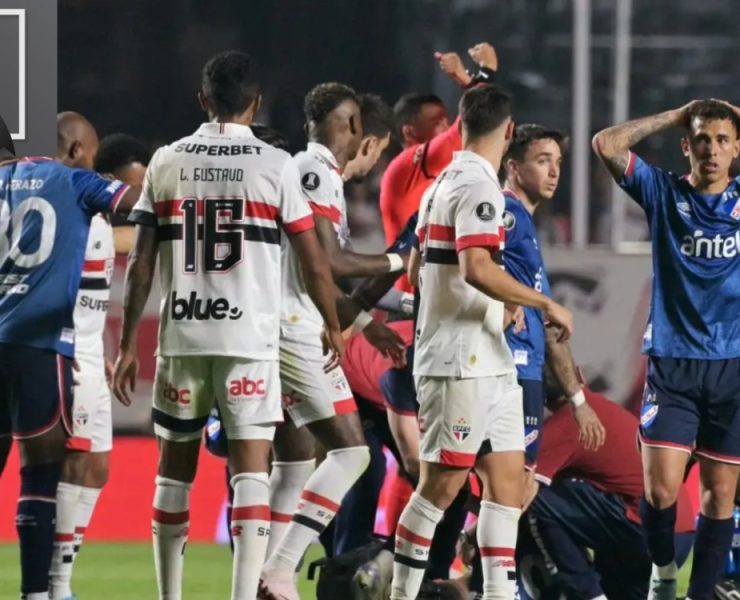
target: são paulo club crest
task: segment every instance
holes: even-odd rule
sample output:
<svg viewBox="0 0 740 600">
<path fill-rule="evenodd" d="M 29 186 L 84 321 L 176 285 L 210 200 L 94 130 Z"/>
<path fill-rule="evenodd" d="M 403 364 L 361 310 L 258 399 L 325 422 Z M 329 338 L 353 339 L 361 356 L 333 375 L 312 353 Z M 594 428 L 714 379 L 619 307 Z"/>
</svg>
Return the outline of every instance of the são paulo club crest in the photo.
<svg viewBox="0 0 740 600">
<path fill-rule="evenodd" d="M 460 418 L 457 423 L 452 425 L 452 431 L 453 435 L 458 442 L 462 443 L 467 439 L 471 432 L 471 427 L 464 418 Z"/>
</svg>

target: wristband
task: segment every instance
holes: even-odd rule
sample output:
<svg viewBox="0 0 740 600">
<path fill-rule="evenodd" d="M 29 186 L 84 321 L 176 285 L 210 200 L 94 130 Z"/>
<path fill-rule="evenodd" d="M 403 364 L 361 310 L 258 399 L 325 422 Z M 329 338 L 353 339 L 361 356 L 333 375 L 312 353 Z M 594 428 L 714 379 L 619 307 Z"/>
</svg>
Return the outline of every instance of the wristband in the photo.
<svg viewBox="0 0 740 600">
<path fill-rule="evenodd" d="M 352 324 L 353 328 L 356 332 L 360 332 L 364 330 L 373 320 L 372 316 L 368 312 L 364 311 L 360 311 L 357 316 L 354 320 Z"/>
<path fill-rule="evenodd" d="M 466 87 L 467 90 L 480 84 L 494 84 L 496 77 L 496 71 L 493 70 L 487 67 L 480 67 L 478 71 L 473 75 L 471 81 Z"/>
<path fill-rule="evenodd" d="M 389 273 L 391 273 L 403 270 L 404 266 L 402 257 L 398 254 L 392 253 L 384 255 L 388 258 L 390 265 Z"/>
<path fill-rule="evenodd" d="M 586 400 L 583 390 L 582 389 L 568 399 L 574 408 L 577 408 L 584 404 Z"/>
</svg>

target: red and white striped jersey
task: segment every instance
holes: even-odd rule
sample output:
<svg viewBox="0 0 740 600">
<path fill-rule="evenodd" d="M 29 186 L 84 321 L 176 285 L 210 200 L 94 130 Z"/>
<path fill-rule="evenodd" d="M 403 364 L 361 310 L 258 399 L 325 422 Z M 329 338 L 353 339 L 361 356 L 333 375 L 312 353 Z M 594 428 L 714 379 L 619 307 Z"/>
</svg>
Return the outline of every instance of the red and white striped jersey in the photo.
<svg viewBox="0 0 740 600">
<path fill-rule="evenodd" d="M 75 357 L 83 374 L 104 376 L 104 346 L 103 337 L 110 296 L 110 289 L 114 266 L 115 251 L 112 227 L 105 216 L 97 214 L 91 220 L 84 260 L 81 280 L 74 311 L 75 337 Z"/>
<path fill-rule="evenodd" d="M 349 237 L 347 223 L 343 181 L 335 157 L 326 146 L 316 143 L 309 143 L 306 151 L 299 152 L 295 158 L 300 173 L 302 190 L 314 214 L 331 220 L 342 247 L 346 245 Z M 323 319 L 308 295 L 298 259 L 287 240 L 283 242 L 283 305 L 281 319 L 283 327 L 304 328 L 314 331 L 323 327 Z"/>
<path fill-rule="evenodd" d="M 249 127 L 232 123 L 205 123 L 193 134 L 158 150 L 149 165 L 140 199 L 132 212 L 130 220 L 141 225 L 156 226 L 158 235 L 162 294 L 158 354 L 164 356 L 207 355 L 235 356 L 259 360 L 278 359 L 279 320 L 281 301 L 281 228 L 294 234 L 315 227 L 311 211 L 302 194 L 297 166 L 289 154 L 257 139 Z"/>
<path fill-rule="evenodd" d="M 503 327 L 504 307 L 502 302 L 495 301 L 465 282 L 458 261 L 458 253 L 469 247 L 482 247 L 494 252 L 504 248 L 503 217 L 505 202 L 497 176 L 491 164 L 475 152 L 461 151 L 454 154 L 453 160 L 422 197 L 417 230 L 422 258 L 419 289 L 420 297 L 417 325 L 414 370 L 414 375 L 468 378 L 494 376 L 515 371 L 514 361 L 505 339 Z"/>
</svg>

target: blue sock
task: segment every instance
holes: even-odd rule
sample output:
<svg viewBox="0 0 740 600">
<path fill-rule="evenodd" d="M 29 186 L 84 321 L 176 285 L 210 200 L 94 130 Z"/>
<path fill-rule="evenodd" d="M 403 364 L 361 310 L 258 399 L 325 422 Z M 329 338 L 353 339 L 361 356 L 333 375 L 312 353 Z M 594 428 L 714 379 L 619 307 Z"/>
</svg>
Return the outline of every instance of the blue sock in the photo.
<svg viewBox="0 0 740 600">
<path fill-rule="evenodd" d="M 643 527 L 649 552 L 653 563 L 661 567 L 668 565 L 673 561 L 675 556 L 674 541 L 674 531 L 676 519 L 676 504 L 664 509 L 658 509 L 651 506 L 643 495 L 641 501 L 640 510 Z"/>
<path fill-rule="evenodd" d="M 714 519 L 701 515 L 699 517 L 694 545 L 694 551 L 692 569 L 688 594 L 691 600 L 712 600 L 715 586 L 719 579 L 724 567 L 726 557 L 731 547 L 734 530 L 734 518 Z"/>
<path fill-rule="evenodd" d="M 61 470 L 61 463 L 47 464 L 23 467 L 20 471 L 21 481 L 21 490 L 17 508 L 16 527 L 19 538 L 21 566 L 21 591 L 24 594 L 47 592 L 49 585 L 49 572 L 53 550 L 56 510 L 56 492 Z"/>
</svg>

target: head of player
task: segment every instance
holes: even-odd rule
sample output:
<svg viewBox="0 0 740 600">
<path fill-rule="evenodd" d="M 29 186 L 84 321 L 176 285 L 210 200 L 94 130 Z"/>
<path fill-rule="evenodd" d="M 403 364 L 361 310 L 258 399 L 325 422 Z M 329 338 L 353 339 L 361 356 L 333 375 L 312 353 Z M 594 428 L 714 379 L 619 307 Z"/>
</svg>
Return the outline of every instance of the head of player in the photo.
<svg viewBox="0 0 740 600">
<path fill-rule="evenodd" d="M 426 142 L 449 128 L 449 115 L 446 107 L 440 98 L 434 94 L 428 93 L 409 93 L 403 95 L 397 102 L 393 109 L 396 126 L 401 140 L 405 147 Z"/>
<path fill-rule="evenodd" d="M 251 126 L 252 131 L 255 137 L 268 144 L 276 148 L 283 150 L 288 151 L 289 145 L 287 138 L 280 132 L 264 124 L 253 123 Z"/>
<path fill-rule="evenodd" d="M 727 181 L 732 164 L 740 152 L 740 118 L 729 106 L 722 102 L 714 100 L 702 100 L 693 103 L 687 108 L 684 124 L 686 134 L 681 143 L 683 153 L 689 160 L 691 168 L 690 182 L 696 187 L 705 188 L 712 184 Z"/>
<path fill-rule="evenodd" d="M 58 114 L 57 119 L 57 161 L 68 167 L 92 170 L 94 162 L 94 158 L 98 150 L 99 144 L 98 136 L 94 127 L 85 117 L 78 113 L 70 111 L 66 111 Z"/>
<path fill-rule="evenodd" d="M 463 148 L 477 153 L 490 162 L 497 172 L 500 168 L 502 160 L 508 149 L 514 134 L 514 123 L 512 119 L 512 100 L 510 95 L 494 85 L 483 85 L 467 91 L 460 100 L 459 109 L 462 126 L 462 136 Z"/>
<path fill-rule="evenodd" d="M 361 181 L 373 168 L 390 143 L 394 122 L 392 111 L 379 95 L 372 94 L 360 94 L 358 98 L 360 104 L 363 134 L 359 149 L 354 159 L 348 162 L 343 172 L 343 179 L 348 180 Z"/>
<path fill-rule="evenodd" d="M 340 83 L 332 82 L 316 85 L 304 98 L 304 113 L 306 121 L 306 129 L 309 141 L 324 145 L 331 151 L 342 170 L 356 156 L 363 138 L 363 127 L 359 99 L 354 90 L 348 86 Z"/>
<path fill-rule="evenodd" d="M 101 140 L 94 162 L 94 170 L 99 173 L 110 176 L 133 186 L 142 186 L 147 167 L 151 158 L 151 151 L 143 142 L 127 134 L 118 133 L 107 136 Z"/>
<path fill-rule="evenodd" d="M 201 90 L 198 94 L 199 103 L 208 116 L 209 121 L 222 123 L 231 122 L 247 126 L 251 125 L 261 104 L 260 84 L 256 62 L 250 55 L 239 51 L 227 51 L 216 55 L 207 62 L 202 71 Z"/>
<path fill-rule="evenodd" d="M 504 160 L 507 187 L 511 189 L 517 197 L 535 207 L 543 200 L 551 200 L 558 186 L 566 137 L 561 131 L 534 124 L 525 124 L 515 127 L 514 136 L 510 144 Z"/>
</svg>

